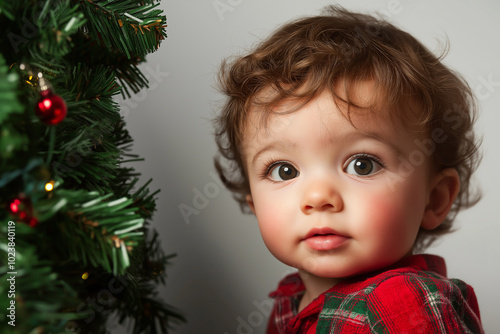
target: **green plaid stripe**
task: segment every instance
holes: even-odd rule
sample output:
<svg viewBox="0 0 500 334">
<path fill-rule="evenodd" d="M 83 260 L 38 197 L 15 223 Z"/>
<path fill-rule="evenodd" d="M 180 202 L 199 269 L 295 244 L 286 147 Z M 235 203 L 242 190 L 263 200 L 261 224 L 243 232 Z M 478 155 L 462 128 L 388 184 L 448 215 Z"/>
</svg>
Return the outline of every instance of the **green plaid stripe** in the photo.
<svg viewBox="0 0 500 334">
<path fill-rule="evenodd" d="M 326 293 L 325 303 L 323 308 L 319 315 L 316 333 L 326 334 L 331 332 L 331 327 L 336 327 L 337 330 L 341 331 L 343 327 L 351 324 L 357 326 L 363 326 L 367 320 L 367 316 L 366 293 L 371 291 L 374 286 L 370 286 L 363 290 L 352 294 L 347 295 L 331 293 Z"/>
</svg>

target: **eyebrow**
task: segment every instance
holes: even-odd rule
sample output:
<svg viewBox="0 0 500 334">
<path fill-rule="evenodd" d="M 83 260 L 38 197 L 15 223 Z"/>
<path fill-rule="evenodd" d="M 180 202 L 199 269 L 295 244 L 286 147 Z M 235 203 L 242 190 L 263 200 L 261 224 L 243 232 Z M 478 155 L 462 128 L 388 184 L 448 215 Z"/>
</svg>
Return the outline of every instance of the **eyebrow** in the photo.
<svg viewBox="0 0 500 334">
<path fill-rule="evenodd" d="M 359 131 L 361 132 L 356 132 L 352 134 L 348 134 L 347 136 L 340 138 L 336 140 L 334 139 L 329 142 L 342 143 L 350 142 L 357 139 L 362 139 L 366 138 L 375 140 L 382 143 L 392 149 L 394 153 L 398 156 L 402 156 L 403 154 L 401 150 L 397 145 L 374 132 L 365 132 Z"/>
<path fill-rule="evenodd" d="M 402 156 L 402 153 L 399 147 L 390 141 L 389 141 L 377 134 L 372 132 L 353 132 L 341 137 L 334 137 L 325 142 L 325 144 L 329 144 L 344 145 L 348 143 L 351 143 L 356 140 L 364 139 L 368 138 L 382 143 L 387 146 L 398 156 Z M 282 140 L 280 141 L 274 141 L 266 145 L 255 154 L 252 159 L 252 165 L 254 166 L 259 157 L 266 152 L 275 150 L 278 151 L 290 151 L 294 150 L 297 146 L 297 144 L 291 141 L 287 140 Z"/>
<path fill-rule="evenodd" d="M 295 149 L 297 146 L 297 144 L 293 142 L 287 140 L 284 140 L 280 141 L 275 141 L 265 146 L 257 152 L 254 156 L 252 160 L 252 165 L 254 166 L 259 156 L 266 152 L 275 150 L 280 151 L 287 151 Z"/>
</svg>

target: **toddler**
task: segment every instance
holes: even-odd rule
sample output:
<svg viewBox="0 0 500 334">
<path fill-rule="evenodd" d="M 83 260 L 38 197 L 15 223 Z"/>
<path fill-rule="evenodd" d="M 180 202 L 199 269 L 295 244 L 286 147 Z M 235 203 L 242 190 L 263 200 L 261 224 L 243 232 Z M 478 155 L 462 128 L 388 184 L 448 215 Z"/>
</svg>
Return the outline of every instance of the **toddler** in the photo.
<svg viewBox="0 0 500 334">
<path fill-rule="evenodd" d="M 220 85 L 227 99 L 217 120 L 216 138 L 219 150 L 216 166 L 222 180 L 242 206 L 255 213 L 264 242 L 272 254 L 283 263 L 298 269 L 297 273 L 285 277 L 271 296 L 275 299 L 267 333 L 483 333 L 474 289 L 460 280 L 447 278 L 445 263 L 441 257 L 421 253 L 437 238 L 450 231 L 454 217 L 462 209 L 472 206 L 478 199 L 469 182 L 479 160 L 477 143 L 473 131 L 476 108 L 471 90 L 462 78 L 448 68 L 411 35 L 382 20 L 338 7 L 328 7 L 322 15 L 300 19 L 283 26 L 248 54 L 223 63 L 220 75 Z"/>
</svg>

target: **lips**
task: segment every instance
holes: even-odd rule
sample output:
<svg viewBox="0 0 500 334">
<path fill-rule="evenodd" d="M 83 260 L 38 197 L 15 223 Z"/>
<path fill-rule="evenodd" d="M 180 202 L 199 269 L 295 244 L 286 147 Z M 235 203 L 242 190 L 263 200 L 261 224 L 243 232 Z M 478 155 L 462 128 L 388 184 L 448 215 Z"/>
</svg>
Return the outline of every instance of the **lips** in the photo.
<svg viewBox="0 0 500 334">
<path fill-rule="evenodd" d="M 341 247 L 349 238 L 340 234 L 333 229 L 326 227 L 322 228 L 314 228 L 310 230 L 306 236 L 302 240 L 306 245 L 314 250 L 320 251 L 331 250 Z"/>
</svg>

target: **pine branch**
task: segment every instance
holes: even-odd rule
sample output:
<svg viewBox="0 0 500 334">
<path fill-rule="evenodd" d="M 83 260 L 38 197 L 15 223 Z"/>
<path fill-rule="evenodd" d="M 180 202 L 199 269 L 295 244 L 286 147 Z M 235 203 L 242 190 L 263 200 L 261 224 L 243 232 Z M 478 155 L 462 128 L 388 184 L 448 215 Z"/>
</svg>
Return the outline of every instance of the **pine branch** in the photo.
<svg viewBox="0 0 500 334">
<path fill-rule="evenodd" d="M 7 1 L 2 1 L 0 4 L 0 17 L 4 16 L 12 21 L 15 20 L 14 12 L 13 8 L 15 4 L 15 2 Z"/>
<path fill-rule="evenodd" d="M 68 217 L 60 222 L 60 229 L 64 232 L 63 240 L 69 240 L 64 246 L 71 260 L 95 267 L 102 267 L 107 271 L 115 274 L 123 274 L 130 264 L 129 252 L 142 241 L 144 219 L 136 213 L 137 209 L 132 206 L 134 200 L 125 198 L 109 201 L 112 195 L 100 196 L 96 193 L 86 193 L 82 191 L 69 191 L 63 190 L 58 193 L 61 199 L 68 201 L 66 208 Z M 48 207 L 45 214 L 50 214 Z"/>
<path fill-rule="evenodd" d="M 65 311 L 78 301 L 76 291 L 57 275 L 55 270 L 56 265 L 50 261 L 41 259 L 36 246 L 33 242 L 37 238 L 36 231 L 24 224 L 15 224 L 15 244 L 16 260 L 15 265 L 17 274 L 15 275 L 16 313 L 15 327 L 7 325 L 7 321 L 2 321 L 0 325 L 0 332 L 5 333 L 13 332 L 20 333 L 28 333 L 35 327 L 57 330 L 62 330 L 61 325 L 70 319 L 76 319 L 82 316 L 75 313 Z M 7 240 L 7 224 L 0 224 L 0 276 L 6 278 L 11 277 L 7 272 L 13 270 L 8 270 L 7 263 L 4 262 L 7 257 Z M 11 302 L 7 299 L 10 282 L 3 278 L 0 282 L 0 304 L 3 310 L 7 308 Z"/>
<path fill-rule="evenodd" d="M 139 70 L 138 65 L 146 60 L 144 56 L 137 56 L 129 59 L 124 53 L 112 52 L 104 45 L 100 45 L 83 34 L 78 34 L 73 37 L 73 41 L 76 42 L 72 52 L 66 57 L 75 63 L 82 63 L 89 67 L 102 66 L 113 71 L 112 76 L 116 78 L 123 97 L 130 97 L 130 93 L 137 93 L 142 89 L 148 87 L 148 81 L 144 74 Z"/>
<path fill-rule="evenodd" d="M 0 110 L 0 123 L 2 126 L 0 132 L 0 158 L 2 169 L 6 167 L 7 159 L 12 158 L 15 152 L 26 146 L 27 142 L 27 136 L 19 132 L 14 125 L 15 121 L 14 117 L 18 116 L 24 112 L 24 109 L 18 98 L 18 83 L 19 77 L 16 72 L 10 72 L 2 54 L 0 52 L 0 105 L 2 106 Z"/>
<path fill-rule="evenodd" d="M 0 42 L 0 49 L 6 52 L 7 63 L 17 63 L 29 58 L 31 66 L 57 73 L 63 69 L 62 59 L 73 47 L 72 37 L 85 23 L 85 18 L 76 5 L 72 5 L 69 0 L 61 1 L 33 1 L 27 6 L 21 1 L 3 1 L 10 3 L 8 11 L 9 21 L 2 17 L 1 32 L 3 37 Z M 10 20 L 12 15 L 14 19 Z"/>
<path fill-rule="evenodd" d="M 68 115 L 64 122 L 58 126 L 57 131 L 58 140 L 51 166 L 55 172 L 55 177 L 65 178 L 67 186 L 74 189 L 81 188 L 81 184 L 85 179 L 85 189 L 103 194 L 111 192 L 111 183 L 115 176 L 115 170 L 119 164 L 121 151 L 113 141 L 114 133 L 121 122 L 121 117 L 118 112 L 118 106 L 113 97 L 119 90 L 111 70 L 101 65 L 93 67 L 78 63 L 70 72 L 64 81 L 58 77 L 53 80 L 54 84 L 67 101 L 68 109 Z"/>
<path fill-rule="evenodd" d="M 134 277 L 130 281 L 134 289 L 129 289 L 122 295 L 121 302 L 117 307 L 117 311 L 120 323 L 132 323 L 134 334 L 147 333 L 168 333 L 171 326 L 175 323 L 184 322 L 185 319 L 180 312 L 173 307 L 163 302 L 156 297 L 157 293 L 154 287 L 154 283 L 163 282 L 166 275 L 165 269 L 173 255 L 165 256 L 161 248 L 159 238 L 157 232 L 152 230 L 151 235 L 146 234 L 144 243 L 141 247 L 137 247 L 132 255 L 131 259 L 133 263 L 129 272 L 130 277 Z"/>
<path fill-rule="evenodd" d="M 171 256 L 164 256 L 157 233 L 150 234 L 147 222 L 155 210 L 155 197 L 158 191 L 149 192 L 150 181 L 138 186 L 139 174 L 133 168 L 124 166 L 126 162 L 142 160 L 130 151 L 132 140 L 119 113 L 119 106 L 113 99 L 117 93 L 128 95 L 147 86 L 147 79 L 137 66 L 145 60 L 146 54 L 155 50 L 165 35 L 165 19 L 154 0 L 20 0 L 0 2 L 0 43 L 0 106 L 0 167 L 0 221 L 16 221 L 16 235 L 20 241 L 16 246 L 18 271 L 16 296 L 18 325 L 15 329 L 0 323 L 0 333 L 35 333 L 66 332 L 72 328 L 89 333 L 106 333 L 106 319 L 115 311 L 121 319 L 132 319 L 135 333 L 167 331 L 172 321 L 184 320 L 178 311 L 156 298 L 155 284 L 164 283 L 165 269 Z M 37 75 L 40 71 L 52 85 L 52 91 L 63 98 L 68 108 L 68 114 L 62 122 L 51 126 L 42 123 L 34 111 L 41 97 Z M 89 298 L 99 299 L 102 291 L 115 279 L 129 283 L 105 305 L 90 306 Z M 0 275 L 6 274 L 5 229 L 3 223 L 0 227 Z M 5 281 L 0 283 L 0 307 L 8 306 Z M 20 62 L 29 65 L 32 71 L 20 69 Z M 10 210 L 12 203 L 17 203 L 21 209 Z M 45 190 L 45 184 L 53 184 L 54 190 Z"/>
<path fill-rule="evenodd" d="M 145 1 L 117 0 L 109 0 L 105 1 L 97 0 L 72 0 L 73 3 L 78 3 L 88 20 L 86 27 L 86 31 L 90 37 L 100 45 L 104 45 L 112 52 L 117 52 L 125 54 L 129 59 L 135 57 L 145 55 L 156 50 L 159 46 L 160 41 L 166 37 L 164 30 L 166 20 L 165 16 L 161 15 L 161 10 L 155 9 L 158 5 L 149 0 L 148 5 L 144 5 Z M 115 36 L 119 38 L 110 38 Z"/>
<path fill-rule="evenodd" d="M 67 54 L 73 46 L 71 36 L 77 32 L 79 28 L 85 24 L 85 19 L 83 15 L 79 10 L 78 6 L 71 5 L 69 0 L 54 2 L 47 1 L 38 15 L 33 14 L 34 21 L 38 29 L 39 37 L 38 35 L 39 42 L 30 44 L 34 47 L 30 50 L 32 54 L 45 53 L 57 57 L 61 57 Z"/>
<path fill-rule="evenodd" d="M 18 114 L 23 112 L 23 108 L 18 99 L 18 88 L 17 88 L 19 77 L 16 72 L 9 72 L 9 69 L 2 54 L 0 52 L 0 104 L 2 105 L 2 109 L 0 111 L 0 122 L 4 122 L 12 114 Z"/>
</svg>

